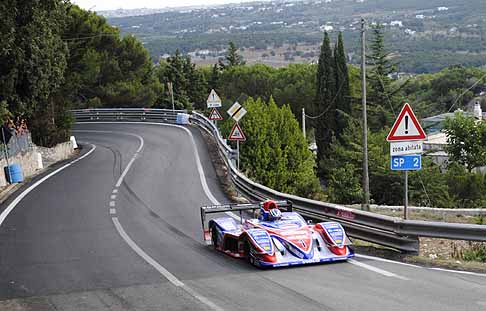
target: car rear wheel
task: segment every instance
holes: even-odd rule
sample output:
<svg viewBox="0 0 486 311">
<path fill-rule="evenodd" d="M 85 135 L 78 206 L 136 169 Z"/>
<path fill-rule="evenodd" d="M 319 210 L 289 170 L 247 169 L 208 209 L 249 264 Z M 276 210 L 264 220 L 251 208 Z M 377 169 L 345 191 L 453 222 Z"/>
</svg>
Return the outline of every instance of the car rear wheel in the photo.
<svg viewBox="0 0 486 311">
<path fill-rule="evenodd" d="M 218 234 L 216 226 L 213 224 L 210 229 L 211 233 L 211 240 L 214 247 L 215 248 L 217 248 L 219 246 L 218 241 Z"/>
</svg>

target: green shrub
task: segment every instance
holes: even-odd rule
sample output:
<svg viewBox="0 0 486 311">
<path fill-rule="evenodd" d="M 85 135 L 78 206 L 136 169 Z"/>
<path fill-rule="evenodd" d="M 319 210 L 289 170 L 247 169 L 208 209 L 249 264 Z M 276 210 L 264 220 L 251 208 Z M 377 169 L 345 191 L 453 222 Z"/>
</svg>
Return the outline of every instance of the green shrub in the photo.
<svg viewBox="0 0 486 311">
<path fill-rule="evenodd" d="M 468 261 L 472 261 L 485 262 L 486 264 L 486 244 L 484 243 L 476 242 L 478 243 L 471 243 L 471 247 L 469 249 L 465 250 L 463 256 L 464 260 Z"/>
</svg>

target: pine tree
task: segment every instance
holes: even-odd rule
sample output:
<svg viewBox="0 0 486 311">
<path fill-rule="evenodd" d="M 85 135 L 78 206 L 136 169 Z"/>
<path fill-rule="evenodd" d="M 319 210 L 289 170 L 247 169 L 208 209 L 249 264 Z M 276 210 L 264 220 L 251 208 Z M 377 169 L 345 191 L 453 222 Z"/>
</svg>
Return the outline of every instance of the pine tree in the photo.
<svg viewBox="0 0 486 311">
<path fill-rule="evenodd" d="M 352 108 L 350 94 L 350 90 L 348 69 L 346 61 L 346 57 L 343 40 L 342 33 L 339 33 L 338 39 L 334 50 L 335 72 L 337 92 L 336 97 L 336 116 L 337 126 L 335 135 L 339 140 L 347 125 L 348 121 L 352 114 Z"/>
<path fill-rule="evenodd" d="M 326 32 L 322 43 L 317 72 L 317 81 L 316 94 L 314 106 L 312 113 L 317 117 L 314 122 L 315 132 L 315 136 L 317 147 L 317 162 L 319 167 L 321 163 L 329 154 L 330 146 L 333 136 L 336 131 L 336 121 L 335 117 L 336 109 L 335 97 L 336 89 L 336 79 L 334 73 L 334 60 L 330 43 L 330 39 L 328 33 Z M 320 170 L 320 175 L 322 175 L 322 170 Z"/>
<path fill-rule="evenodd" d="M 220 58 L 219 65 L 224 69 L 230 68 L 236 66 L 245 65 L 245 61 L 244 61 L 242 56 L 238 53 L 238 49 L 233 41 L 230 41 L 228 45 L 228 49 L 225 57 L 225 61 L 223 62 Z"/>
</svg>

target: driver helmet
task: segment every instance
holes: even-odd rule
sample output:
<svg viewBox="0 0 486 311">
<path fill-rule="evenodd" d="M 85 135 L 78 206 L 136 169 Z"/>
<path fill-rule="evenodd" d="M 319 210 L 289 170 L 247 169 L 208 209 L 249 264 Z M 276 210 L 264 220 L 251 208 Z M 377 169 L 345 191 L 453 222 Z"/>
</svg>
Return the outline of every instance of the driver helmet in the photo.
<svg viewBox="0 0 486 311">
<path fill-rule="evenodd" d="M 266 200 L 262 205 L 260 209 L 260 219 L 266 221 L 270 220 L 270 211 L 273 209 L 277 209 L 278 211 L 278 207 L 275 201 L 271 200 Z"/>
<path fill-rule="evenodd" d="M 277 208 L 274 208 L 269 211 L 269 219 L 272 221 L 276 221 L 281 219 L 282 215 L 281 211 Z"/>
</svg>

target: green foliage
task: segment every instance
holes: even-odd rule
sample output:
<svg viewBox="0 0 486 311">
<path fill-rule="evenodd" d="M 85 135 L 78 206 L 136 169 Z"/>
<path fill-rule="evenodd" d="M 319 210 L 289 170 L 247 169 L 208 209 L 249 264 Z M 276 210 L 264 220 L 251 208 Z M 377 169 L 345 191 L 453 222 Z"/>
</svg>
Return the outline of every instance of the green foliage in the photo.
<svg viewBox="0 0 486 311">
<path fill-rule="evenodd" d="M 394 95 L 397 92 L 392 90 L 392 82 L 389 75 L 396 72 L 396 64 L 392 63 L 390 59 L 390 53 L 386 51 L 384 39 L 384 31 L 382 25 L 377 25 L 372 28 L 373 33 L 372 42 L 370 46 L 371 53 L 367 57 L 367 62 L 371 67 L 367 73 L 368 84 L 370 85 L 368 96 L 368 108 L 369 126 L 372 131 L 377 131 L 381 129 L 385 126 L 390 126 L 393 121 L 393 117 L 392 112 L 398 108 L 397 101 Z"/>
<path fill-rule="evenodd" d="M 346 55 L 343 40 L 342 33 L 339 33 L 338 39 L 334 51 L 335 70 L 336 82 L 336 120 L 337 118 L 336 136 L 339 140 L 347 125 L 348 118 L 352 116 L 353 111 L 351 101 L 350 86 L 348 68 L 346 60 Z"/>
<path fill-rule="evenodd" d="M 455 66 L 443 70 L 435 74 L 426 74 L 417 76 L 410 80 L 400 93 L 401 97 L 406 99 L 411 103 L 413 103 L 414 111 L 419 117 L 423 117 L 435 115 L 447 112 L 453 108 L 454 110 L 460 108 L 464 110 L 467 105 L 474 97 L 474 95 L 479 93 L 486 88 L 486 80 L 483 79 L 486 71 L 478 68 Z M 464 93 L 468 88 L 471 91 Z M 482 81 L 478 80 L 483 77 Z"/>
<path fill-rule="evenodd" d="M 2 124 L 5 122 L 10 118 L 12 118 L 12 115 L 8 109 L 8 106 L 6 101 L 1 101 L 0 104 L 0 123 Z"/>
<path fill-rule="evenodd" d="M 457 207 L 457 200 L 453 193 L 450 193 L 447 181 L 448 179 L 448 175 L 442 172 L 440 166 L 433 163 L 429 157 L 423 155 L 422 160 L 422 170 L 411 172 L 409 176 L 409 199 L 415 206 L 429 206 L 443 208 L 453 208 Z"/>
<path fill-rule="evenodd" d="M 75 107 L 90 107 L 99 100 L 104 107 L 149 107 L 154 106 L 163 90 L 163 87 L 154 75 L 152 62 L 147 50 L 143 46 L 140 41 L 131 35 L 121 38 L 117 29 L 107 24 L 105 19 L 93 12 L 85 11 L 76 6 L 70 6 L 68 12 L 68 22 L 64 32 L 69 49 L 68 69 L 66 73 L 66 82 L 64 86 L 64 92 L 68 94 Z"/>
<path fill-rule="evenodd" d="M 451 160 L 466 166 L 469 171 L 477 167 L 486 166 L 486 122 L 483 121 L 477 122 L 474 118 L 465 116 L 461 113 L 457 112 L 453 118 L 448 118 L 445 123 L 445 129 L 448 139 L 448 143 L 446 146 L 446 150 L 449 155 Z"/>
<path fill-rule="evenodd" d="M 203 71 L 197 70 L 192 62 L 190 56 L 182 56 L 177 49 L 175 53 L 165 60 L 160 60 L 159 65 L 156 69 L 156 74 L 160 83 L 167 85 L 167 83 L 171 82 L 173 86 L 174 98 L 175 106 L 179 109 L 186 109 L 194 107 L 200 109 L 204 109 L 207 93 L 207 83 Z M 161 100 L 160 106 L 167 108 L 171 107 L 171 99 L 168 87 L 165 95 Z"/>
<path fill-rule="evenodd" d="M 326 32 L 322 43 L 317 72 L 316 83 L 316 95 L 314 105 L 311 113 L 318 118 L 314 120 L 315 134 L 315 138 L 317 146 L 317 163 L 320 163 L 329 157 L 329 150 L 332 139 L 336 132 L 337 127 L 336 122 L 336 78 L 334 74 L 335 70 L 335 65 L 328 33 Z"/>
<path fill-rule="evenodd" d="M 346 163 L 344 166 L 338 167 L 332 170 L 330 174 L 329 179 L 328 186 L 330 195 L 329 197 L 331 201 L 336 202 L 355 203 L 359 203 L 362 197 L 362 193 L 361 182 L 355 166 L 350 163 Z"/>
<path fill-rule="evenodd" d="M 486 263 L 486 243 L 477 242 L 475 243 L 470 243 L 470 247 L 464 251 L 463 256 L 464 260 L 469 261 L 475 261 L 482 262 Z"/>
<path fill-rule="evenodd" d="M 241 125 L 247 137 L 247 141 L 240 144 L 242 170 L 251 178 L 267 186 L 280 191 L 305 196 L 311 196 L 319 191 L 319 184 L 314 171 L 314 161 L 312 153 L 308 150 L 306 142 L 300 130 L 299 126 L 288 105 L 278 107 L 272 97 L 266 104 L 260 99 L 255 100 L 248 98 L 244 105 L 248 112 L 242 120 Z"/>
<path fill-rule="evenodd" d="M 39 112 L 45 112 L 49 110 L 64 81 L 64 75 L 67 65 L 67 58 L 68 52 L 66 44 L 62 41 L 62 34 L 65 23 L 66 6 L 64 2 L 55 0 L 39 1 L 28 0 L 24 1 L 9 0 L 0 4 L 0 17 L 2 21 L 2 41 L 6 42 L 0 46 L 0 101 L 6 103 L 10 112 L 15 115 L 22 115 L 27 118 L 32 131 L 41 130 L 50 120 L 43 119 L 33 122 Z M 64 124 L 52 123 L 54 132 L 64 132 Z M 55 110 L 63 114 L 67 108 L 66 104 L 59 102 Z M 39 143 L 38 137 L 34 137 L 34 142 Z"/>
<path fill-rule="evenodd" d="M 224 69 L 230 68 L 236 66 L 240 66 L 245 65 L 245 61 L 244 61 L 242 56 L 238 53 L 238 49 L 233 41 L 228 42 L 228 48 L 225 57 L 225 61 L 220 60 L 219 62 L 219 66 Z"/>
</svg>

